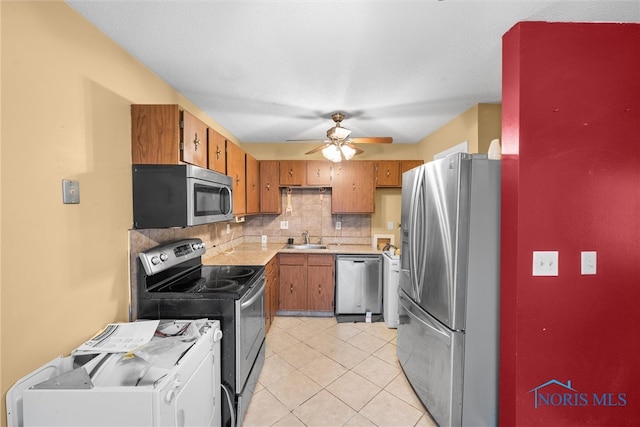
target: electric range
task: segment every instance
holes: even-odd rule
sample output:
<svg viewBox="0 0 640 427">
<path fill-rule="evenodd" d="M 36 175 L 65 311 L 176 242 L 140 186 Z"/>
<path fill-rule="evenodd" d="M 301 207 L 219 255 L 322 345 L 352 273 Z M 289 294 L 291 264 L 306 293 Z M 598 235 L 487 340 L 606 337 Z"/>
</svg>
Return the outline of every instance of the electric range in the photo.
<svg viewBox="0 0 640 427">
<path fill-rule="evenodd" d="M 192 319 L 205 318 L 220 320 L 223 336 L 221 342 L 222 360 L 221 364 L 223 392 L 228 398 L 228 404 L 223 406 L 222 417 L 224 426 L 241 426 L 264 362 L 265 352 L 265 322 L 264 299 L 266 279 L 263 266 L 204 266 L 201 258 L 207 251 L 202 239 L 184 239 L 163 244 L 139 254 L 138 262 L 137 303 L 138 318 L 157 319 Z"/>
</svg>

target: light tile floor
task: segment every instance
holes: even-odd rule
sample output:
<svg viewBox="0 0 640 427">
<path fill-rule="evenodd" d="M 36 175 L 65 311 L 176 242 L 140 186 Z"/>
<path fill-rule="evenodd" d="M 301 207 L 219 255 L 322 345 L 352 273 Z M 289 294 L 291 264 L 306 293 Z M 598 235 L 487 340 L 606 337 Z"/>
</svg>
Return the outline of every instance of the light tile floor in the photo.
<svg viewBox="0 0 640 427">
<path fill-rule="evenodd" d="M 367 323 L 338 323 L 335 318 L 291 317 L 277 316 L 267 335 L 266 360 L 256 389 L 243 423 L 243 427 L 288 426 L 427 426 L 431 427 L 435 424 L 405 378 L 396 356 L 396 330 L 387 328 L 383 322 Z"/>
</svg>

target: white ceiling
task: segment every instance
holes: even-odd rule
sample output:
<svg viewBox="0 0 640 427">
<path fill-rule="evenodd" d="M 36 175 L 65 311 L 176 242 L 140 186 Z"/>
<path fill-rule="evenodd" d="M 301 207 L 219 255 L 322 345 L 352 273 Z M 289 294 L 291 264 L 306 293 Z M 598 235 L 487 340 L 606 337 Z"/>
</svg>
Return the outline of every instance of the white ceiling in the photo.
<svg viewBox="0 0 640 427">
<path fill-rule="evenodd" d="M 344 126 L 352 130 L 351 137 L 392 136 L 395 143 L 415 143 L 477 103 L 501 103 L 501 37 L 518 21 L 589 22 L 640 22 L 640 0 L 489 1 L 433 0 L 308 1 L 304 0 L 257 1 L 199 0 L 155 0 L 133 1 L 111 0 L 66 0 L 71 6 L 122 47 L 243 142 L 280 142 L 296 139 L 322 139 L 333 124 L 331 114 L 337 111 L 345 113 Z"/>
</svg>

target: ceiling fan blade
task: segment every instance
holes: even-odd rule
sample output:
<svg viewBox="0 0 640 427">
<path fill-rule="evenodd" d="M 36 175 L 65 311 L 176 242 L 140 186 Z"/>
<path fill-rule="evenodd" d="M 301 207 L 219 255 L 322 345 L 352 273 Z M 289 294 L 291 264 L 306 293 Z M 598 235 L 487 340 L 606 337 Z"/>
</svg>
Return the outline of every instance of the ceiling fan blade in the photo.
<svg viewBox="0 0 640 427">
<path fill-rule="evenodd" d="M 347 142 L 342 145 L 345 145 L 355 150 L 355 154 L 353 155 L 357 155 L 360 154 L 364 152 L 365 151 L 353 145 L 352 144 L 351 142 Z"/>
<path fill-rule="evenodd" d="M 329 142 L 325 139 L 289 139 L 285 141 L 288 142 L 307 142 L 324 143 Z"/>
<path fill-rule="evenodd" d="M 330 144 L 324 144 L 309 151 L 304 154 L 312 154 L 322 150 Z"/>
<path fill-rule="evenodd" d="M 349 142 L 354 143 L 392 143 L 393 139 L 390 137 L 361 137 L 359 138 L 351 138 L 350 137 Z"/>
</svg>

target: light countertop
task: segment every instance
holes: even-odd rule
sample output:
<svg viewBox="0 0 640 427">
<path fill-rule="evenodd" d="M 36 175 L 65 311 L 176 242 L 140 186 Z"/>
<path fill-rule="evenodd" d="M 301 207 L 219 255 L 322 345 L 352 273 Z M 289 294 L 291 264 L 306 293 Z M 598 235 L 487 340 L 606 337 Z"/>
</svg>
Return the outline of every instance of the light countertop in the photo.
<svg viewBox="0 0 640 427">
<path fill-rule="evenodd" d="M 204 255 L 201 262 L 205 265 L 265 265 L 275 256 L 279 253 L 324 253 L 337 255 L 338 254 L 370 254 L 381 255 L 381 251 L 368 245 L 331 244 L 327 245 L 327 249 L 285 249 L 286 244 L 268 244 L 264 245 L 257 243 L 245 243 L 235 247 L 233 251 L 229 251 L 208 256 Z"/>
</svg>

